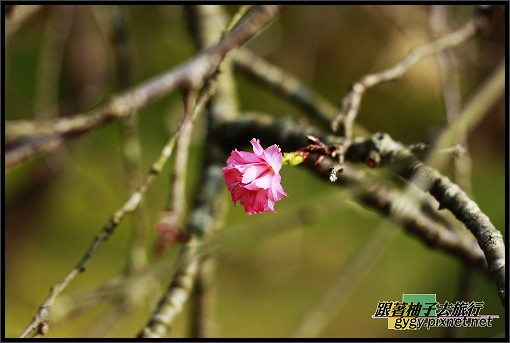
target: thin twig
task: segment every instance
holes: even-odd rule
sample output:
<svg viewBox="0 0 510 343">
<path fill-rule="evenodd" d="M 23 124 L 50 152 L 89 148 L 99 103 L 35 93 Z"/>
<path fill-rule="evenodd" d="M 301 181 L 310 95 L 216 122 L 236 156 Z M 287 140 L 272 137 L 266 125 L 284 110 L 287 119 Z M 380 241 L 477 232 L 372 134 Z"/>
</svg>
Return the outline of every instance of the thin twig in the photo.
<svg viewBox="0 0 510 343">
<path fill-rule="evenodd" d="M 193 122 L 190 120 L 186 120 L 183 124 L 181 134 L 177 143 L 177 148 L 174 169 L 172 174 L 173 186 L 172 198 L 170 211 L 174 212 L 177 216 L 178 224 L 182 221 L 184 217 L 186 209 L 186 195 L 185 190 L 189 149 L 193 127 Z M 185 105 L 192 112 L 196 99 L 196 92 L 185 95 Z"/>
<path fill-rule="evenodd" d="M 188 171 L 188 163 L 189 147 L 194 123 L 191 116 L 186 115 L 194 110 L 197 95 L 197 91 L 190 90 L 184 93 L 184 104 L 185 112 L 181 129 L 181 133 L 177 142 L 176 156 L 170 176 L 171 183 L 172 187 L 171 191 L 171 196 L 168 207 L 159 218 L 155 225 L 156 231 L 160 238 L 156 246 L 156 254 L 161 255 L 166 248 L 177 242 L 186 240 L 187 236 L 183 231 L 184 221 L 187 207 L 186 202 L 186 182 Z"/>
<path fill-rule="evenodd" d="M 52 152 L 61 146 L 65 144 L 65 139 L 59 136 L 38 136 L 33 138 L 25 140 L 23 142 L 15 144 L 15 146 L 5 152 L 4 157 L 4 161 L 6 168 L 6 172 L 12 171 L 14 167 L 19 166 L 23 162 L 27 161 L 39 154 Z"/>
<path fill-rule="evenodd" d="M 471 20 L 460 29 L 450 34 L 428 44 L 422 46 L 413 51 L 404 59 L 392 67 L 381 72 L 367 75 L 362 78 L 353 85 L 348 95 L 343 99 L 340 111 L 333 121 L 331 125 L 333 132 L 337 132 L 341 124 L 342 129 L 340 133 L 349 140 L 352 138 L 352 127 L 360 107 L 362 98 L 366 90 L 380 83 L 397 79 L 407 72 L 407 70 L 422 58 L 432 55 L 445 49 L 453 47 L 460 44 L 470 38 L 477 32 L 479 21 L 476 18 Z"/>
<path fill-rule="evenodd" d="M 80 273 L 84 272 L 88 264 L 99 248 L 114 232 L 126 215 L 136 209 L 148 188 L 160 173 L 168 159 L 171 155 L 180 132 L 180 128 L 178 128 L 174 135 L 168 140 L 157 159 L 152 165 L 148 173 L 143 181 L 131 195 L 127 201 L 113 214 L 99 234 L 96 235 L 93 242 L 76 266 L 62 279 L 51 288 L 49 295 L 39 308 L 27 328 L 19 338 L 27 337 L 30 333 L 34 331 L 38 334 L 44 335 L 47 331 L 49 327 L 48 322 L 49 313 L 55 300 L 62 292 Z"/>
<path fill-rule="evenodd" d="M 211 274 L 203 274 L 208 271 L 203 269 L 202 260 L 196 256 L 197 250 L 203 246 L 204 242 L 210 235 L 217 217 L 216 211 L 210 208 L 220 194 L 218 186 L 223 183 L 220 168 L 212 159 L 206 157 L 206 161 L 214 162 L 206 167 L 205 178 L 203 189 L 214 189 L 214 192 L 210 191 L 198 198 L 208 198 L 199 201 L 192 213 L 188 223 L 188 230 L 198 234 L 198 238 L 194 238 L 182 248 L 177 262 L 178 268 L 168 288 L 149 321 L 139 334 L 139 337 L 160 337 L 164 335 L 176 316 L 182 309 L 182 305 L 189 297 L 197 274 L 204 276 Z M 197 102 L 197 110 L 201 110 L 205 103 L 214 92 L 215 86 L 219 86 L 218 82 L 219 72 L 226 60 L 221 60 L 211 80 L 211 86 L 207 93 L 203 94 Z M 208 30 L 195 30 L 198 34 L 200 44 L 210 44 L 211 40 L 215 39 L 209 26 Z M 204 209 L 209 215 L 206 223 L 202 217 L 199 222 L 194 222 L 203 215 Z M 215 121 L 216 110 L 212 107 L 209 121 Z M 239 20 L 240 16 L 234 16 L 226 30 L 234 26 L 233 22 Z M 230 108 L 225 112 L 230 113 L 237 112 Z M 194 303 L 198 305 L 205 305 L 204 301 Z M 207 11 L 216 9 L 216 7 L 207 7 Z M 195 310 L 203 314 L 203 308 Z M 206 22 L 197 21 L 202 24 L 207 26 Z M 215 123 L 209 123 L 210 129 Z M 225 89 L 218 87 L 219 92 Z M 196 327 L 204 328 L 200 324 Z M 224 114 L 218 117 L 225 118 Z M 204 37 L 206 32 L 209 37 Z M 198 15 L 199 11 L 192 15 Z M 205 318 L 199 317 L 199 321 Z M 194 6 L 192 9 L 199 10 Z M 208 224 L 209 228 L 203 226 Z M 205 10 L 204 6 L 200 8 Z"/>
<path fill-rule="evenodd" d="M 115 119 L 123 118 L 169 93 L 179 87 L 190 88 L 198 88 L 215 68 L 227 53 L 243 44 L 256 35 L 283 10 L 285 6 L 258 6 L 247 20 L 238 26 L 217 44 L 206 49 L 189 61 L 161 75 L 147 81 L 129 91 L 114 97 L 104 105 L 93 111 L 48 121 L 28 121 L 24 120 L 5 122 L 5 140 L 4 144 L 19 140 L 42 135 L 53 135 L 62 136 L 66 138 L 87 132 L 105 123 Z M 13 165 L 12 161 L 5 164 L 8 168 Z"/>
<path fill-rule="evenodd" d="M 504 95 L 505 87 L 505 61 L 502 61 L 484 82 L 484 83 L 475 90 L 473 96 L 467 101 L 457 119 L 453 120 L 445 129 L 436 143 L 438 149 L 454 145 L 465 136 L 467 136 L 470 132 L 482 119 L 500 98 Z M 444 163 L 444 157 L 437 154 L 432 156 L 428 163 L 429 164 L 438 168 Z"/>
<path fill-rule="evenodd" d="M 213 337 L 214 290 L 216 271 L 216 261 L 214 255 L 209 253 L 199 257 L 199 265 L 190 299 L 189 336 L 195 338 Z M 222 73 L 222 77 L 219 81 L 216 93 L 212 96 L 207 105 L 208 113 L 208 122 L 207 139 L 210 143 L 205 147 L 205 154 L 209 156 L 205 160 L 206 165 L 223 162 L 214 151 L 217 147 L 211 134 L 212 130 L 219 122 L 237 117 L 239 112 L 235 81 L 232 68 L 231 57 L 227 56 L 218 68 Z M 198 47 L 202 49 L 225 37 L 252 7 L 252 5 L 242 5 L 229 21 L 225 12 L 221 6 L 202 5 L 190 7 L 191 25 L 197 26 L 194 30 Z M 227 206 L 223 206 L 224 211 L 220 211 L 216 218 L 215 228 L 219 228 L 221 219 L 225 218 Z M 213 239 L 216 231 L 209 233 L 204 239 L 203 246 Z"/>
<path fill-rule="evenodd" d="M 183 245 L 180 251 L 176 264 L 176 270 L 168 287 L 146 325 L 139 333 L 137 337 L 144 338 L 159 338 L 164 336 L 175 318 L 182 310 L 184 304 L 188 299 L 192 290 L 193 283 L 199 268 L 199 250 L 202 245 L 203 239 L 214 228 L 217 212 L 214 205 L 223 191 L 223 179 L 220 165 L 211 165 L 205 171 L 204 177 L 205 181 L 197 205 L 191 213 L 187 226 L 190 231 L 194 233 L 190 241 Z"/>
</svg>

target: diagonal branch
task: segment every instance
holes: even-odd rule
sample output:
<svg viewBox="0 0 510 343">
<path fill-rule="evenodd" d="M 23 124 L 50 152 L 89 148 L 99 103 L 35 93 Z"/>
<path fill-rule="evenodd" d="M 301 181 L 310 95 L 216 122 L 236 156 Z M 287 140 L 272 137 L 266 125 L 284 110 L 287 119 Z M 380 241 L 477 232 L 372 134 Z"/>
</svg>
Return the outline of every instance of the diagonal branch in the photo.
<svg viewBox="0 0 510 343">
<path fill-rule="evenodd" d="M 242 48 L 237 51 L 233 58 L 236 67 L 253 79 L 284 98 L 295 104 L 304 111 L 303 113 L 322 127 L 328 128 L 332 119 L 337 112 L 337 108 L 320 95 L 315 92 L 296 77 L 263 59 L 248 49 Z"/>
<path fill-rule="evenodd" d="M 366 90 L 380 83 L 397 79 L 406 73 L 409 69 L 413 65 L 423 58 L 434 54 L 462 43 L 472 37 L 477 31 L 481 23 L 480 17 L 476 16 L 460 29 L 437 40 L 422 46 L 413 51 L 403 60 L 392 67 L 381 72 L 367 75 L 362 78 L 353 85 L 348 95 L 343 99 L 340 112 L 333 121 L 331 125 L 333 132 L 337 132 L 341 127 L 341 134 L 349 140 L 352 138 L 352 127 L 360 107 L 362 98 Z"/>
<path fill-rule="evenodd" d="M 380 182 L 370 174 L 347 164 L 337 182 L 342 183 L 354 189 L 354 196 L 361 204 L 378 212 L 382 215 L 401 225 L 411 234 L 417 237 L 428 246 L 441 250 L 464 260 L 469 264 L 483 269 L 487 267 L 482 251 L 475 241 L 468 236 L 447 229 L 428 215 L 423 212 L 419 205 L 405 197 L 405 193 Z M 326 159 L 313 169 L 324 176 L 329 176 L 334 163 L 333 159 Z"/>
<path fill-rule="evenodd" d="M 376 211 L 406 228 L 408 232 L 420 239 L 425 244 L 462 259 L 469 264 L 484 269 L 486 265 L 483 252 L 472 237 L 445 228 L 443 223 L 427 213 L 418 205 L 409 206 L 406 211 L 390 211 L 392 204 L 402 197 L 404 193 L 379 181 L 369 174 L 347 162 L 343 172 L 338 174 L 338 185 L 353 186 L 356 190 L 354 198 L 364 206 Z M 227 151 L 240 146 L 246 141 L 246 137 L 258 137 L 263 141 L 279 144 L 283 151 L 295 151 L 307 145 L 306 136 L 310 134 L 320 138 L 325 144 L 338 143 L 339 137 L 327 136 L 310 127 L 301 126 L 289 118 L 275 121 L 257 117 L 245 118 L 239 120 L 227 122 L 218 126 L 215 134 L 222 138 L 223 146 Z M 357 162 L 366 160 L 369 149 L 360 149 L 359 144 L 350 146 L 353 151 L 346 153 L 346 160 Z M 327 158 L 311 169 L 320 174 L 330 176 L 331 169 L 334 165 L 334 160 Z"/>
<path fill-rule="evenodd" d="M 189 61 L 159 76 L 153 78 L 130 90 L 115 97 L 104 105 L 93 111 L 74 115 L 64 118 L 42 121 L 30 121 L 24 120 L 5 122 L 5 138 L 4 145 L 12 142 L 37 136 L 57 135 L 66 138 L 84 133 L 113 120 L 127 117 L 132 113 L 180 87 L 189 88 L 198 88 L 218 65 L 221 60 L 232 50 L 240 46 L 256 35 L 280 13 L 286 7 L 282 6 L 258 6 L 247 20 L 235 28 L 220 42 L 206 49 Z M 5 166 L 10 167 L 19 161 L 9 161 Z M 27 144 L 33 145 L 35 141 L 29 140 Z M 46 152 L 52 149 L 48 148 Z"/>
<path fill-rule="evenodd" d="M 211 295 L 201 291 L 199 287 L 210 282 L 212 264 L 206 256 L 201 256 L 200 251 L 210 239 L 222 213 L 217 203 L 222 200 L 223 178 L 221 169 L 223 160 L 218 163 L 218 150 L 212 142 L 211 130 L 217 123 L 237 114 L 232 76 L 229 70 L 229 59 L 221 61 L 211 80 L 218 91 L 210 100 L 208 104 L 208 144 L 206 148 L 205 158 L 206 164 L 201 185 L 201 191 L 196 200 L 195 206 L 191 213 L 187 223 L 187 231 L 194 235 L 182 248 L 176 263 L 177 268 L 170 283 L 145 327 L 139 332 L 138 337 L 151 338 L 159 338 L 165 335 L 171 326 L 175 317 L 181 312 L 184 305 L 192 295 L 192 313 L 200 317 L 192 318 L 191 335 L 196 336 L 203 336 L 206 328 L 203 324 L 206 309 L 204 306 L 206 297 Z M 219 8 L 207 6 L 189 8 L 189 14 L 201 18 L 193 18 L 192 22 L 198 22 L 201 27 L 196 30 L 198 44 L 208 44 L 214 37 L 214 31 L 220 23 L 213 23 L 205 18 L 213 13 L 215 18 L 219 14 Z M 224 33 L 231 29 L 240 16 L 236 14 L 226 26 Z M 220 80 L 218 80 L 222 68 L 227 69 Z M 210 98 L 202 97 L 202 104 Z M 245 10 L 241 7 L 239 14 Z"/>
<path fill-rule="evenodd" d="M 429 192 L 439 203 L 440 209 L 446 208 L 473 233 L 485 255 L 491 274 L 495 282 L 502 304 L 505 304 L 505 246 L 501 232 L 494 227 L 488 216 L 484 214 L 475 202 L 469 198 L 465 192 L 448 178 L 435 169 L 419 161 L 409 150 L 386 134 L 377 133 L 366 142 L 373 147 L 369 150 L 370 159 L 377 155 L 377 160 L 382 163 L 388 162 L 397 174 L 412 182 L 425 191 Z"/>
<path fill-rule="evenodd" d="M 213 164 L 206 169 L 204 175 L 204 182 L 202 185 L 202 191 L 197 200 L 197 205 L 192 212 L 187 223 L 188 230 L 194 234 L 191 240 L 182 247 L 178 257 L 177 268 L 167 289 L 162 297 L 148 322 L 139 333 L 137 337 L 144 338 L 159 338 L 165 335 L 174 318 L 180 313 L 191 292 L 195 277 L 199 269 L 199 250 L 203 244 L 204 238 L 213 230 L 218 212 L 216 202 L 222 198 L 223 184 L 223 178 L 221 170 L 221 165 Z"/>
<path fill-rule="evenodd" d="M 97 234 L 92 243 L 84 255 L 72 270 L 62 279 L 51 288 L 49 295 L 40 307 L 34 316 L 31 322 L 19 338 L 25 338 L 31 333 L 35 331 L 35 336 L 39 337 L 45 335 L 49 328 L 48 322 L 50 310 L 55 300 L 76 277 L 84 271 L 92 258 L 103 243 L 111 236 L 127 214 L 135 210 L 140 203 L 142 198 L 152 183 L 160 173 L 172 153 L 180 132 L 180 126 L 174 135 L 170 138 L 158 157 L 151 167 L 148 173 L 143 181 L 131 195 L 127 201 L 112 215 L 101 231 Z M 199 112 L 191 114 L 195 120 Z"/>
</svg>

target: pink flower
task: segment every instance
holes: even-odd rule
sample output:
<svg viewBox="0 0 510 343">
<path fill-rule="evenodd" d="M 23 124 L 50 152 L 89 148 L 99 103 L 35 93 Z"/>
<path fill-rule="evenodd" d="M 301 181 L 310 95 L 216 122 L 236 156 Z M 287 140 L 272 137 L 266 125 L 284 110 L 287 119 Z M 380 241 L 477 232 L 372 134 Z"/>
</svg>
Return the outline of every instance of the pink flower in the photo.
<svg viewBox="0 0 510 343">
<path fill-rule="evenodd" d="M 243 205 L 244 209 L 249 215 L 261 213 L 265 211 L 271 211 L 275 212 L 274 206 L 275 202 L 280 200 L 287 195 L 281 185 L 281 177 L 279 173 L 282 165 L 282 154 L 278 145 L 273 145 L 265 150 L 262 148 L 258 139 L 253 138 L 250 142 L 252 144 L 254 153 L 241 151 L 233 150 L 227 161 L 227 166 L 223 168 L 223 175 L 228 188 L 231 193 L 234 206 L 238 200 Z"/>
</svg>

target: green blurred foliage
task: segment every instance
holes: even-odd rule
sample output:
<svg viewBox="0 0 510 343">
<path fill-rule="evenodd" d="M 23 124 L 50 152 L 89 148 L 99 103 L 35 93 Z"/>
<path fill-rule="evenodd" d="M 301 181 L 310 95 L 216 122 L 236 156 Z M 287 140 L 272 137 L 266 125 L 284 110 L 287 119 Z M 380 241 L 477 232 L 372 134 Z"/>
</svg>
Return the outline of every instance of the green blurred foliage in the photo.
<svg viewBox="0 0 510 343">
<path fill-rule="evenodd" d="M 288 337 L 302 318 L 324 294 L 350 258 L 381 224 L 400 233 L 327 326 L 323 337 L 435 338 L 444 336 L 444 329 L 399 332 L 386 329 L 386 321 L 371 319 L 379 301 L 398 301 L 403 293 L 437 293 L 438 301 L 455 301 L 461 262 L 427 247 L 391 223 L 351 202 L 349 193 L 297 168 L 287 167 L 282 170 L 282 184 L 289 196 L 276 205 L 277 212 L 248 217 L 239 205 L 234 209 L 227 193 L 225 197 L 229 211 L 221 234 L 237 238 L 218 248 L 215 326 L 219 337 Z M 122 159 L 122 137 L 120 123 L 111 123 L 69 142 L 57 158 L 43 157 L 25 164 L 5 176 L 5 325 L 7 337 L 19 336 L 52 285 L 79 260 L 97 232 L 129 195 Z M 429 6 L 365 6 L 297 6 L 290 8 L 263 33 L 247 45 L 257 53 L 298 77 L 337 106 L 352 83 L 366 73 L 385 69 L 403 58 L 411 49 L 430 40 Z M 113 52 L 111 43 L 112 6 L 75 6 L 73 24 L 61 68 L 59 96 L 61 116 L 91 109 L 116 93 Z M 427 57 L 401 79 L 369 90 L 362 104 L 358 122 L 371 131 L 384 131 L 405 143 L 430 141 L 445 123 L 445 113 L 436 59 Z M 134 46 L 133 84 L 137 84 L 185 61 L 194 55 L 194 46 L 188 34 L 181 6 L 128 5 L 128 27 Z M 54 6 L 44 6 L 25 22 L 8 43 L 6 51 L 5 110 L 7 120 L 33 118 L 35 87 L 46 26 Z M 491 110 L 468 140 L 473 149 L 473 196 L 500 231 L 506 229 L 505 215 L 504 106 L 500 105 Z M 180 92 L 175 92 L 138 112 L 143 158 L 142 169 L 146 171 L 176 127 L 182 110 Z M 89 267 L 65 292 L 66 297 L 98 286 L 124 270 L 131 225 L 128 217 L 94 258 Z M 491 35 L 479 37 L 455 49 L 459 62 L 462 94 L 465 101 L 490 72 L 504 52 L 504 43 Z M 265 112 L 275 116 L 301 115 L 295 107 L 237 74 L 241 110 Z M 142 328 L 170 278 L 177 247 L 172 247 L 163 261 L 166 269 L 159 277 L 159 292 L 124 316 L 108 335 L 112 337 L 132 337 Z M 483 338 L 502 336 L 506 319 L 492 282 L 477 273 L 472 299 L 486 302 L 482 313 L 501 315 L 492 328 L 461 330 L 462 337 Z M 148 249 L 151 253 L 156 238 L 152 226 L 169 199 L 169 165 L 146 194 Z M 51 327 L 48 337 L 81 337 L 111 304 L 107 302 L 65 322 Z M 189 200 L 197 189 L 205 133 L 203 120 L 199 120 L 193 137 L 189 169 Z M 454 26 L 458 27 L 472 16 L 474 6 L 455 6 L 452 10 Z M 171 336 L 186 336 L 189 313 L 187 307 L 173 326 Z M 99 63 L 76 62 L 76 56 L 82 54 Z M 296 225 L 281 225 L 282 217 L 290 220 Z M 162 262 L 150 254 L 150 263 Z M 228 6 L 231 14 L 238 6 Z M 313 212 L 320 207 L 320 216 Z"/>
</svg>

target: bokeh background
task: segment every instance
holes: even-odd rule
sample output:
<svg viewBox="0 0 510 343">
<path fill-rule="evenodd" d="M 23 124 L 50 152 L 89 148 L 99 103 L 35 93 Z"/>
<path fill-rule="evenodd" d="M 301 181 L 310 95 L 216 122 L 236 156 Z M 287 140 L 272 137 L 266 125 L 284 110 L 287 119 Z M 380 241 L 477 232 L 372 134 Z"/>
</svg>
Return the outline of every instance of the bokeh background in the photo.
<svg viewBox="0 0 510 343">
<path fill-rule="evenodd" d="M 394 238 L 367 274 L 342 303 L 321 335 L 327 337 L 437 338 L 446 335 L 444 329 L 397 332 L 386 328 L 386 321 L 371 319 L 379 301 L 399 301 L 403 293 L 436 293 L 439 302 L 456 300 L 462 262 L 429 248 L 392 223 L 350 201 L 349 192 L 318 179 L 302 168 L 283 168 L 282 184 L 289 196 L 276 205 L 277 212 L 248 217 L 239 205 L 234 208 L 225 193 L 229 211 L 221 232 L 230 239 L 217 250 L 217 275 L 214 328 L 218 337 L 287 337 L 296 331 L 301 319 L 325 294 L 352 256 L 381 224 Z M 71 141 L 59 154 L 35 159 L 7 173 L 4 178 L 5 300 L 5 336 L 19 336 L 50 289 L 81 257 L 100 228 L 129 195 L 126 172 L 122 160 L 122 139 L 120 123 L 111 123 Z M 27 15 L 21 25 L 12 26 L 5 47 L 5 120 L 27 119 L 53 112 L 63 116 L 87 110 L 105 101 L 117 91 L 112 43 L 112 6 L 19 6 L 12 18 Z M 297 6 L 289 8 L 277 21 L 247 45 L 256 53 L 295 75 L 338 107 L 350 84 L 365 74 L 385 69 L 403 58 L 411 49 L 431 40 L 430 6 Z M 380 85 L 366 92 L 357 121 L 371 132 L 384 131 L 406 144 L 431 141 L 447 123 L 437 59 L 430 57 L 418 63 L 400 80 Z M 128 29 L 133 43 L 133 85 L 162 72 L 190 58 L 195 52 L 181 6 L 127 6 Z M 498 229 L 505 232 L 505 156 L 506 109 L 502 98 L 470 135 L 468 143 L 472 161 L 472 196 Z M 496 15 L 487 31 L 454 49 L 458 61 L 462 99 L 466 101 L 505 56 L 505 15 Z M 181 93 L 175 92 L 138 112 L 144 168 L 146 172 L 177 125 L 182 110 Z M 131 222 L 129 216 L 94 258 L 89 267 L 63 294 L 63 299 L 98 286 L 124 271 Z M 151 265 L 158 266 L 156 291 L 112 326 L 107 337 L 132 337 L 142 328 L 171 277 L 171 271 L 178 247 L 173 247 L 160 259 L 149 253 Z M 277 116 L 303 116 L 297 108 L 236 72 L 241 111 L 260 111 Z M 507 320 L 492 283 L 484 276 L 476 273 L 472 290 L 472 299 L 486 302 L 482 314 L 498 314 L 491 328 L 463 329 L 455 335 L 473 338 L 503 337 Z M 108 300 L 91 309 L 51 326 L 48 337 L 86 337 L 111 304 Z M 146 195 L 148 250 L 152 251 L 156 236 L 152 226 L 169 198 L 168 164 Z M 204 144 L 204 123 L 200 119 L 193 134 L 189 170 L 188 199 L 195 195 Z M 473 16 L 474 6 L 455 6 L 450 9 L 452 28 L 458 28 Z M 44 53 L 48 41 L 56 38 L 50 25 L 60 25 L 61 56 Z M 170 332 L 173 337 L 186 336 L 189 312 L 187 306 Z M 52 86 L 58 105 L 41 99 Z M 47 84 L 41 75 L 53 75 L 54 82 Z M 228 13 L 234 13 L 237 6 L 227 6 Z M 311 212 L 309 221 L 302 213 Z"/>
</svg>

